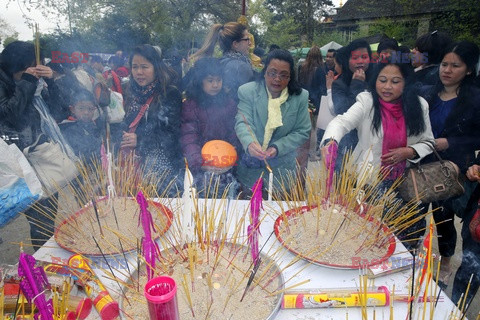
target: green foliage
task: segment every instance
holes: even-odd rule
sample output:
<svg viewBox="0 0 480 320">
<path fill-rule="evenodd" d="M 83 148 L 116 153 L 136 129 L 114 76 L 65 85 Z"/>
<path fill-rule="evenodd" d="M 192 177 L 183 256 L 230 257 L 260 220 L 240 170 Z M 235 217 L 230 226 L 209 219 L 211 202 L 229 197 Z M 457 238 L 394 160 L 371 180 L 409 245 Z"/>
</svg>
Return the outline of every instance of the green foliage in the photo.
<svg viewBox="0 0 480 320">
<path fill-rule="evenodd" d="M 205 0 L 200 1 L 194 0 L 118 0 L 114 1 L 104 0 L 38 0 L 34 2 L 25 2 L 28 11 L 36 10 L 41 11 L 47 17 L 63 18 L 67 20 L 68 30 L 57 31 L 50 35 L 46 41 L 53 46 L 63 47 L 65 52 L 74 47 L 87 51 L 92 47 L 94 52 L 103 51 L 114 51 L 118 49 L 129 50 L 138 43 L 150 43 L 164 47 L 181 46 L 190 47 L 192 38 L 198 39 L 200 34 L 206 34 L 210 25 L 216 22 L 223 23 L 230 21 L 236 21 L 241 12 L 241 1 Z M 15 0 L 7 0 L 11 3 Z"/>
<path fill-rule="evenodd" d="M 115 0 L 38 0 L 24 2 L 29 11 L 37 10 L 43 12 L 46 19 L 54 17 L 58 20 L 67 19 L 68 29 L 41 36 L 46 54 L 58 50 L 69 53 L 75 50 L 87 52 L 113 52 L 120 49 L 127 52 L 140 43 L 149 43 L 161 46 L 165 53 L 168 48 L 175 48 L 184 54 L 192 47 L 199 47 L 212 24 L 237 20 L 241 12 L 241 0 Z M 345 45 L 353 39 L 378 34 L 385 34 L 396 39 L 403 44 L 412 46 L 417 36 L 417 21 L 408 21 L 383 18 L 369 24 L 368 31 L 359 23 L 359 31 L 346 35 L 339 31 L 329 30 L 327 25 L 321 25 L 319 21 L 332 4 L 331 0 L 247 0 L 247 18 L 249 22 L 249 30 L 255 37 L 256 45 L 265 48 L 274 43 L 284 48 L 301 47 L 309 47 L 314 43 L 320 46 L 332 41 Z M 433 20 L 430 26 L 431 31 L 437 29 L 446 31 L 459 40 L 470 40 L 480 44 L 480 7 L 477 0 L 458 0 L 450 2 L 448 9 Z M 395 9 L 397 13 L 407 12 L 414 6 L 418 7 L 433 0 L 396 0 Z M 14 38 L 14 33 L 6 34 L 0 17 L 0 42 L 10 36 Z M 378 0 L 365 0 L 367 11 L 379 6 Z"/>
<path fill-rule="evenodd" d="M 417 23 L 415 22 L 400 21 L 395 19 L 387 18 L 381 18 L 372 23 L 369 24 L 368 33 L 361 36 L 369 36 L 373 35 L 382 34 L 395 39 L 400 43 L 404 45 L 411 46 L 413 45 L 416 39 L 416 33 Z"/>
<path fill-rule="evenodd" d="M 337 31 L 324 31 L 315 35 L 314 39 L 314 43 L 320 47 L 332 41 L 334 41 L 343 46 L 347 45 L 349 41 L 345 35 L 344 33 Z"/>
<path fill-rule="evenodd" d="M 444 31 L 448 33 L 456 40 L 468 40 L 473 42 L 480 46 L 480 39 L 478 36 L 480 33 L 480 8 L 478 0 L 457 0 L 455 1 L 451 1 L 449 5 L 448 10 L 441 13 L 436 20 L 433 21 L 432 28 Z"/>
<path fill-rule="evenodd" d="M 11 25 L 9 25 L 1 16 L 0 19 L 0 44 L 3 44 L 4 47 L 9 43 L 13 41 L 17 40 L 18 34 Z M 7 38 L 9 42 L 6 44 L 5 43 L 7 40 Z"/>
<path fill-rule="evenodd" d="M 9 44 L 13 42 L 18 40 L 18 33 L 16 33 L 12 36 L 9 36 L 3 40 L 3 46 L 5 47 Z"/>
<path fill-rule="evenodd" d="M 301 40 L 298 35 L 299 33 L 299 28 L 292 17 L 287 17 L 279 21 L 278 21 L 270 26 L 263 36 L 265 40 L 265 45 L 269 46 L 272 44 L 276 44 L 282 48 L 288 49 L 294 47 L 298 47 L 302 45 Z"/>
<path fill-rule="evenodd" d="M 274 21 L 280 21 L 287 18 L 292 19 L 297 26 L 297 38 L 299 34 L 306 36 L 306 42 L 310 43 L 313 41 L 315 30 L 318 26 L 318 22 L 322 16 L 326 14 L 326 10 L 333 5 L 332 0 L 265 0 L 265 7 L 271 12 L 275 14 Z"/>
</svg>

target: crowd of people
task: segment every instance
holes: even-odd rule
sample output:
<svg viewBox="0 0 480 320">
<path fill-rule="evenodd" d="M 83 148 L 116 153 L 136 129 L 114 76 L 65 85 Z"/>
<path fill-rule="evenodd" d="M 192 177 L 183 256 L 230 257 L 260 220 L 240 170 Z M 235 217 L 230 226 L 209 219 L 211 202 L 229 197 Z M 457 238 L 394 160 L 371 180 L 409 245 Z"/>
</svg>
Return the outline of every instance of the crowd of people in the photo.
<svg viewBox="0 0 480 320">
<path fill-rule="evenodd" d="M 454 300 L 463 292 L 471 273 L 475 274 L 470 291 L 473 296 L 480 285 L 480 244 L 474 241 L 468 230 L 479 196 L 478 187 L 480 158 L 475 158 L 475 151 L 480 149 L 480 90 L 477 85 L 479 46 L 467 41 L 454 42 L 447 34 L 435 31 L 418 38 L 413 49 L 401 46 L 393 39 L 384 38 L 374 55 L 367 40 L 357 39 L 337 50 L 328 50 L 324 61 L 320 48 L 313 45 L 300 68 L 289 51 L 281 48 L 272 49 L 263 59 L 263 68 L 259 71 L 252 66 L 250 58 L 251 36 L 244 25 L 234 22 L 213 25 L 202 47 L 187 58 L 182 70 L 176 71 L 163 59 L 161 48 L 146 44 L 132 48 L 127 60 L 120 51 L 106 62 L 97 56 L 90 56 L 88 63 L 62 64 L 51 62 L 45 65 L 36 63 L 34 44 L 20 41 L 10 43 L 0 55 L 0 135 L 23 150 L 42 135 L 42 121 L 32 103 L 35 92 L 40 92 L 66 140 L 77 156 L 88 162 L 97 157 L 105 140 L 105 123 L 110 122 L 112 145 L 118 157 L 132 156 L 152 173 L 167 173 L 168 181 L 181 185 L 186 158 L 198 190 L 204 190 L 211 174 L 217 176 L 224 186 L 230 185 L 230 196 L 248 198 L 255 181 L 262 176 L 267 180 L 270 168 L 275 176 L 274 186 L 279 189 L 290 176 L 301 177 L 306 166 L 302 151 L 310 149 L 310 160 L 322 160 L 340 172 L 345 153 L 351 152 L 360 169 L 366 162 L 387 170 L 381 188 L 389 188 L 410 164 L 432 161 L 430 143 L 446 159 L 455 162 L 471 182 L 465 182 L 466 193 L 460 197 L 423 205 L 424 211 L 433 206 L 442 258 L 441 281 L 446 282 L 451 273 L 450 258 L 454 253 L 457 235 L 453 221 L 454 214 L 463 216 L 465 227 L 462 231 L 464 255 L 461 270 L 455 277 Z M 222 140 L 232 145 L 238 153 L 237 163 L 226 171 L 218 172 L 202 156 L 202 147 L 210 140 Z M 41 219 L 32 209 L 25 213 L 31 224 L 31 236 L 37 248 L 45 242 L 45 232 L 39 232 L 35 222 Z M 106 111 L 115 92 L 126 113 L 119 121 L 113 121 Z M 418 238 L 426 223 L 417 223 L 414 237 Z M 414 247 L 414 242 L 400 236 L 408 248 Z M 46 207 L 56 202 L 50 198 L 42 200 Z M 335 146 L 338 156 L 332 156 L 331 145 Z"/>
</svg>

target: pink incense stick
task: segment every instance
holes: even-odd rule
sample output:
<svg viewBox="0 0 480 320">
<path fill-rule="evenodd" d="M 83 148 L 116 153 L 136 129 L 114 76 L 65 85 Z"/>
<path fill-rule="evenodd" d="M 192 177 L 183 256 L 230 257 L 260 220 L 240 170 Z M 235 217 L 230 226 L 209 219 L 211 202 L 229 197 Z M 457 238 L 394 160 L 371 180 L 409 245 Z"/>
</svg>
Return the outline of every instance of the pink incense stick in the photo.
<svg viewBox="0 0 480 320">
<path fill-rule="evenodd" d="M 248 238 L 248 242 L 251 249 L 253 264 L 257 261 L 259 253 L 259 249 L 258 245 L 260 232 L 260 223 L 259 221 L 260 209 L 262 206 L 262 195 L 263 179 L 259 178 L 252 188 L 253 193 L 250 204 L 251 222 L 247 229 Z"/>
<path fill-rule="evenodd" d="M 139 225 L 141 222 L 144 233 L 144 237 L 142 243 L 143 255 L 146 262 L 147 276 L 149 281 L 153 278 L 155 266 L 155 261 L 157 260 L 158 256 L 157 252 L 159 252 L 158 244 L 153 240 L 152 235 L 152 230 L 156 232 L 154 225 L 152 216 L 148 209 L 148 203 L 146 199 L 141 191 L 139 191 L 136 198 L 137 202 L 140 206 Z"/>
<path fill-rule="evenodd" d="M 333 183 L 333 177 L 335 169 L 335 166 L 336 160 L 338 156 L 338 145 L 336 141 L 332 140 L 325 145 L 326 151 L 326 152 L 324 156 L 324 159 L 328 175 L 326 183 L 326 198 L 328 198 L 330 194 L 332 185 Z"/>
<path fill-rule="evenodd" d="M 109 171 L 108 170 L 108 160 L 107 155 L 104 144 L 102 143 L 100 151 L 101 161 L 102 167 L 105 172 Z"/>
<path fill-rule="evenodd" d="M 35 267 L 36 259 L 32 256 L 21 252 L 19 258 L 18 275 L 23 278 L 20 284 L 21 290 L 29 303 L 34 303 L 38 310 L 34 317 L 37 320 L 53 320 L 53 309 L 52 300 L 46 300 L 44 291 L 50 286 L 43 268 L 39 267 Z"/>
</svg>

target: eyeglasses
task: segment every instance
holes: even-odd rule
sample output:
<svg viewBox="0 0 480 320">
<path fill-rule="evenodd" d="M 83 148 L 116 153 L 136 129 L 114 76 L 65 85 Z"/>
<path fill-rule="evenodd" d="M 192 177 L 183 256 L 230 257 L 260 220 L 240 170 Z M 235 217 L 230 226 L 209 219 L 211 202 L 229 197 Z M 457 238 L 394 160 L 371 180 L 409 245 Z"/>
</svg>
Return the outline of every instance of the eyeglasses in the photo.
<svg viewBox="0 0 480 320">
<path fill-rule="evenodd" d="M 280 80 L 283 81 L 290 79 L 290 75 L 288 74 L 279 74 L 276 72 L 271 71 L 267 71 L 266 74 L 269 78 L 275 79 L 275 78 L 279 77 Z"/>
<path fill-rule="evenodd" d="M 238 40 L 238 42 L 245 41 L 250 42 L 250 38 L 242 38 Z"/>
</svg>

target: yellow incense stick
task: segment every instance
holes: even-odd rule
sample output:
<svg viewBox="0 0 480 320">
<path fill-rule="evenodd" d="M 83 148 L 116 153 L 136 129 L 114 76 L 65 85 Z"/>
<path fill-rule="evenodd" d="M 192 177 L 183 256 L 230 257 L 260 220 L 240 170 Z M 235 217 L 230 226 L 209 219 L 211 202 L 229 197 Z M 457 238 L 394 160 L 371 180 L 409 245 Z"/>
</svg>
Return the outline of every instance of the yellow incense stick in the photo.
<svg viewBox="0 0 480 320">
<path fill-rule="evenodd" d="M 0 284 L 1 285 L 0 290 L 0 320 L 4 320 L 4 286 L 4 282 L 2 278 Z"/>
<path fill-rule="evenodd" d="M 464 296 L 464 298 L 461 305 L 461 313 L 464 313 L 465 311 L 465 304 L 467 300 L 468 296 L 468 294 L 470 287 L 474 274 L 472 273 L 467 286 Z"/>
</svg>

